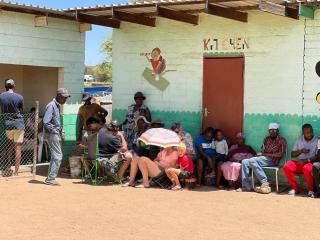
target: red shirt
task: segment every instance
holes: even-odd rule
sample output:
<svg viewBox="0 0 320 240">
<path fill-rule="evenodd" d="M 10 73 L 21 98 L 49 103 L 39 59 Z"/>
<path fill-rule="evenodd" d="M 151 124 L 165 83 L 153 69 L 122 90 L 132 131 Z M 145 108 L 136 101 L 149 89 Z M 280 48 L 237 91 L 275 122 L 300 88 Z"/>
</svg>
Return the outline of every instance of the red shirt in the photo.
<svg viewBox="0 0 320 240">
<path fill-rule="evenodd" d="M 179 165 L 180 169 L 182 169 L 189 172 L 189 173 L 193 174 L 194 170 L 193 162 L 191 158 L 187 155 L 186 154 L 183 156 L 178 158 L 177 163 Z"/>
</svg>

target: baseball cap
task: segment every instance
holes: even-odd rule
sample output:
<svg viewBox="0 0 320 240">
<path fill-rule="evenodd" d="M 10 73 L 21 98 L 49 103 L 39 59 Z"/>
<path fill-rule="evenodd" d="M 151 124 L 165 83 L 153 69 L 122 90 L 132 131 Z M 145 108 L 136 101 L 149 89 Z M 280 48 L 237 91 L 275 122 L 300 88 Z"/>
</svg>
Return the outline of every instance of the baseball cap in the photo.
<svg viewBox="0 0 320 240">
<path fill-rule="evenodd" d="M 83 94 L 83 96 L 82 101 L 86 101 L 92 98 L 93 97 L 89 94 Z"/>
<path fill-rule="evenodd" d="M 268 130 L 275 129 L 279 129 L 279 126 L 281 126 L 277 123 L 270 123 L 268 127 L 270 129 Z"/>
<path fill-rule="evenodd" d="M 15 86 L 15 83 L 13 79 L 8 79 L 6 80 L 5 81 L 5 86 L 10 86 L 8 85 Z"/>
<path fill-rule="evenodd" d="M 60 88 L 57 90 L 57 94 L 61 95 L 62 96 L 67 98 L 71 97 L 71 96 L 66 88 Z"/>
</svg>

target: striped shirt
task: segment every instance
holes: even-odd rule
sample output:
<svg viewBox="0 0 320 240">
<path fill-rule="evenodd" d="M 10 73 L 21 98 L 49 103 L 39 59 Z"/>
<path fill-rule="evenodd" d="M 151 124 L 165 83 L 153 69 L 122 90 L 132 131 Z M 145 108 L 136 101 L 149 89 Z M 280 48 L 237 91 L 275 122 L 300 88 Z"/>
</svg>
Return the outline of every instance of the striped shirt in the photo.
<svg viewBox="0 0 320 240">
<path fill-rule="evenodd" d="M 281 154 L 281 157 L 272 157 L 272 160 L 275 165 L 278 165 L 281 159 L 286 152 L 286 148 L 287 144 L 285 139 L 281 136 L 279 134 L 276 138 L 272 138 L 269 136 L 265 138 L 263 143 L 262 150 L 263 153 L 272 154 Z"/>
</svg>

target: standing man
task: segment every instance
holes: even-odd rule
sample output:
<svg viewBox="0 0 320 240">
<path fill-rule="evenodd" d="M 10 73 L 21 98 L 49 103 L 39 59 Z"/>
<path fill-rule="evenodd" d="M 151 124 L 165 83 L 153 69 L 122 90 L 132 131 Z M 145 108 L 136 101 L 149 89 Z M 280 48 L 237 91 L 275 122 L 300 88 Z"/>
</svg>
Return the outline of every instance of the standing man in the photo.
<svg viewBox="0 0 320 240">
<path fill-rule="evenodd" d="M 305 178 L 307 182 L 308 192 L 308 197 L 313 197 L 314 193 L 314 185 L 312 173 L 313 162 L 316 160 L 317 150 L 318 138 L 314 136 L 313 127 L 309 124 L 304 124 L 302 127 L 302 135 L 295 143 L 290 156 L 297 159 L 287 161 L 287 162 L 283 167 L 284 172 L 290 185 L 293 189 L 288 192 L 289 195 L 294 195 L 300 193 L 299 187 L 295 178 L 295 175 L 298 174 L 303 173 Z"/>
<path fill-rule="evenodd" d="M 93 159 L 95 158 L 96 142 L 96 133 L 93 133 L 89 128 L 87 124 L 87 120 L 91 117 L 102 117 L 104 121 L 105 118 L 108 114 L 108 112 L 98 104 L 94 103 L 92 103 L 92 96 L 88 94 L 84 94 L 83 99 L 84 104 L 79 108 L 78 114 L 79 118 L 79 122 L 77 132 L 77 145 L 81 143 L 84 136 L 88 139 L 86 139 L 86 143 L 88 146 L 88 154 L 89 158 Z"/>
<path fill-rule="evenodd" d="M 262 167 L 273 166 L 277 166 L 282 158 L 286 152 L 286 141 L 279 133 L 279 125 L 276 123 L 270 123 L 268 129 L 269 127 L 269 135 L 264 140 L 261 153 L 257 153 L 257 156 L 252 158 L 242 160 L 242 190 L 251 191 L 252 189 L 252 185 L 249 178 L 249 169 L 251 168 L 255 175 L 261 183 L 261 186 L 255 188 L 254 191 L 261 193 L 270 193 L 271 191 L 267 177 Z"/>
<path fill-rule="evenodd" d="M 5 119 L 6 135 L 10 142 L 10 146 L 7 147 L 7 157 L 10 162 L 11 156 L 15 154 L 15 170 L 14 175 L 18 175 L 19 168 L 21 160 L 21 148 L 24 138 L 24 133 L 25 127 L 23 117 L 21 113 L 23 109 L 23 98 L 21 95 L 14 92 L 15 86 L 15 82 L 11 79 L 7 79 L 5 82 L 5 86 L 6 92 L 0 94 L 0 99 L 1 113 L 5 113 Z"/>
<path fill-rule="evenodd" d="M 56 97 L 46 106 L 45 114 L 43 118 L 44 132 L 44 138 L 47 139 L 51 155 L 51 159 L 47 177 L 44 182 L 45 184 L 50 185 L 60 185 L 55 179 L 57 177 L 59 169 L 63 156 L 60 142 L 64 139 L 64 133 L 61 126 L 60 119 L 60 114 L 61 106 L 65 104 L 68 98 L 71 97 L 67 89 L 63 88 L 58 88 Z"/>
</svg>

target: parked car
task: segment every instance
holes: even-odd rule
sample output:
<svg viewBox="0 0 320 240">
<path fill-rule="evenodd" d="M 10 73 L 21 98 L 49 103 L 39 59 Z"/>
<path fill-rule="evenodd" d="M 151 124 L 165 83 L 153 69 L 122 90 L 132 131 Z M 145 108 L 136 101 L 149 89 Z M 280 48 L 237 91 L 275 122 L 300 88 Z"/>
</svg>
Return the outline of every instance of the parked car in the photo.
<svg viewBox="0 0 320 240">
<path fill-rule="evenodd" d="M 86 75 L 88 74 L 84 75 L 84 81 L 87 82 L 93 82 L 94 80 L 94 79 L 93 75 Z"/>
</svg>

